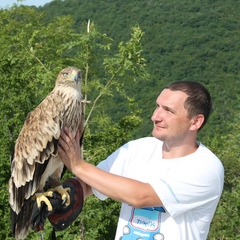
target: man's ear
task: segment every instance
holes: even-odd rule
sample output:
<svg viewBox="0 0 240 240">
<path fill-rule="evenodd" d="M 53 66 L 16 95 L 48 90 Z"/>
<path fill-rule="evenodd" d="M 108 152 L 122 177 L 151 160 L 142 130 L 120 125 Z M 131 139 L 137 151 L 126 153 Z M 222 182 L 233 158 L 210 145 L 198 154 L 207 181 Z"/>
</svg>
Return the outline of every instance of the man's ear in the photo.
<svg viewBox="0 0 240 240">
<path fill-rule="evenodd" d="M 201 127 L 204 121 L 204 116 L 201 114 L 197 114 L 199 115 L 194 116 L 191 121 L 192 121 L 191 125 L 190 130 L 199 130 Z"/>
</svg>

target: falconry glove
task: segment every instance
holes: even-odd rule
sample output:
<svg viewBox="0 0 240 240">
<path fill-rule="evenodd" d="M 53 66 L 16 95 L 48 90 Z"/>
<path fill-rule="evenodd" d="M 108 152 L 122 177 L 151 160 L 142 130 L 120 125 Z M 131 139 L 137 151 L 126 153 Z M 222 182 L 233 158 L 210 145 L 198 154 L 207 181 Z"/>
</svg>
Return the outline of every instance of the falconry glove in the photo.
<svg viewBox="0 0 240 240">
<path fill-rule="evenodd" d="M 61 195 L 56 191 L 53 192 L 52 196 L 46 196 L 50 203 L 52 207 L 50 210 L 46 203 L 42 200 L 41 205 L 39 208 L 36 200 L 34 203 L 32 217 L 32 225 L 34 230 L 39 231 L 44 229 L 44 224 L 47 217 L 55 230 L 60 231 L 65 229 L 75 220 L 82 210 L 84 199 L 82 186 L 78 180 L 74 178 L 70 178 L 63 182 L 62 187 L 66 189 L 69 189 L 68 193 L 70 197 L 70 203 L 67 205 L 62 199 Z"/>
</svg>

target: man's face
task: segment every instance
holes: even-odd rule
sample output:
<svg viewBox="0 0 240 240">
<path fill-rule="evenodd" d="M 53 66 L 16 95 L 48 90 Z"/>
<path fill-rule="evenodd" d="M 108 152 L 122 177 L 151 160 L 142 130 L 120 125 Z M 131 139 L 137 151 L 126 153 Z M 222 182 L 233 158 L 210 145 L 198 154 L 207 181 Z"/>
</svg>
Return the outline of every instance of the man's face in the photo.
<svg viewBox="0 0 240 240">
<path fill-rule="evenodd" d="M 171 143 L 176 144 L 180 143 L 185 140 L 187 136 L 190 131 L 191 121 L 188 117 L 188 112 L 184 107 L 184 103 L 188 96 L 188 95 L 183 92 L 179 91 L 172 91 L 168 89 L 164 89 L 158 97 L 156 101 L 157 107 L 154 112 L 151 119 L 153 120 L 154 126 L 152 133 L 153 136 L 163 141 Z"/>
</svg>

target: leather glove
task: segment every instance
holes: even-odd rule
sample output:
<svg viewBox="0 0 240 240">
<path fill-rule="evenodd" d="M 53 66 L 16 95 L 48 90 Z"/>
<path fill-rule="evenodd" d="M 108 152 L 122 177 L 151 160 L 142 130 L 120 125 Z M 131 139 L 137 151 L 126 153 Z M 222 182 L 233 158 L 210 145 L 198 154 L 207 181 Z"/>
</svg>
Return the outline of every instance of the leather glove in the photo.
<svg viewBox="0 0 240 240">
<path fill-rule="evenodd" d="M 79 181 L 74 178 L 70 178 L 62 183 L 63 188 L 70 188 L 69 194 L 70 198 L 70 203 L 67 207 L 62 200 L 61 195 L 57 192 L 53 192 L 53 197 L 47 197 L 50 202 L 52 206 L 52 210 L 48 211 L 47 205 L 43 201 L 41 204 L 40 209 L 35 201 L 33 205 L 32 220 L 32 228 L 38 231 L 43 230 L 46 219 L 48 218 L 50 222 L 55 230 L 60 231 L 65 229 L 75 220 L 82 210 L 84 202 L 84 196 L 82 187 Z"/>
</svg>

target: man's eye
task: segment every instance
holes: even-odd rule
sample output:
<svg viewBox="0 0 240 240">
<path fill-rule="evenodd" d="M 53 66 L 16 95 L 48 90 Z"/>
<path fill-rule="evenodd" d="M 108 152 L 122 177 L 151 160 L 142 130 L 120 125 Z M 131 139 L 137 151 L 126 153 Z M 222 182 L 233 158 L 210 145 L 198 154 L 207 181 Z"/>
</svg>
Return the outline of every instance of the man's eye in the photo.
<svg viewBox="0 0 240 240">
<path fill-rule="evenodd" d="M 174 113 L 174 111 L 173 110 L 169 108 L 165 108 L 165 111 L 172 113 Z"/>
</svg>

